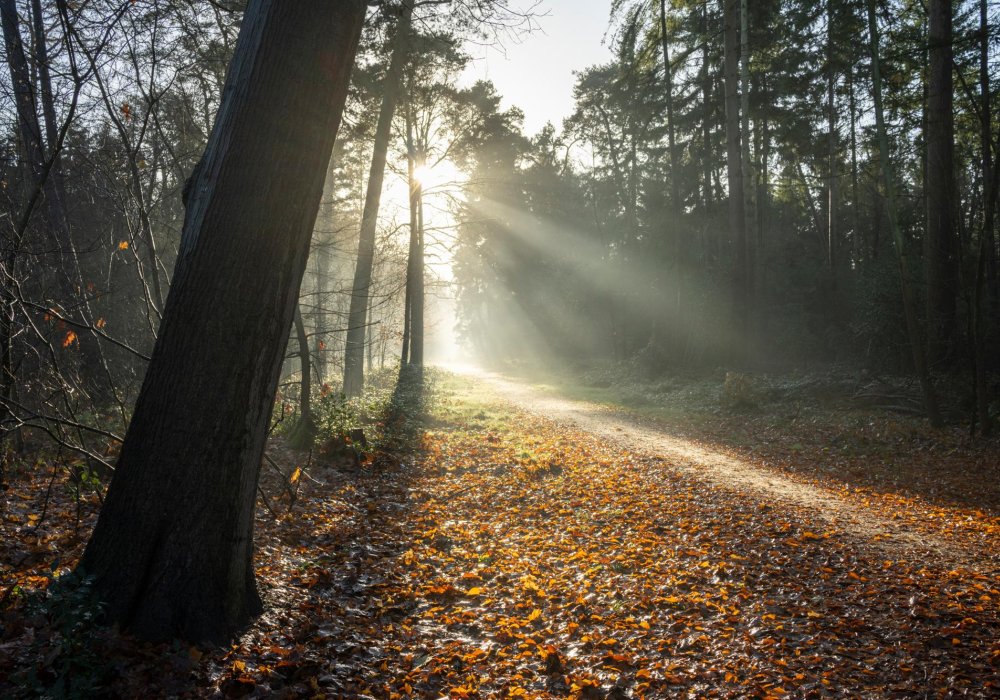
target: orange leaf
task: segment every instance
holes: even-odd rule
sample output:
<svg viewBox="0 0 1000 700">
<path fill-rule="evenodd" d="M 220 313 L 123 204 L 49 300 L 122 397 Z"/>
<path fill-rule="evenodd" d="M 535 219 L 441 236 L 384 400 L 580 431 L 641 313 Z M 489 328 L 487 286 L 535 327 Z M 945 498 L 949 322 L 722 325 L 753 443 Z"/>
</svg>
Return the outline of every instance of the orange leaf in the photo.
<svg viewBox="0 0 1000 700">
<path fill-rule="evenodd" d="M 68 331 L 63 341 L 62 346 L 64 348 L 66 348 L 73 344 L 77 339 L 77 334 L 73 331 Z"/>
<path fill-rule="evenodd" d="M 118 245 L 118 249 L 123 251 L 128 249 L 129 247 L 129 242 L 126 240 L 122 240 Z"/>
</svg>

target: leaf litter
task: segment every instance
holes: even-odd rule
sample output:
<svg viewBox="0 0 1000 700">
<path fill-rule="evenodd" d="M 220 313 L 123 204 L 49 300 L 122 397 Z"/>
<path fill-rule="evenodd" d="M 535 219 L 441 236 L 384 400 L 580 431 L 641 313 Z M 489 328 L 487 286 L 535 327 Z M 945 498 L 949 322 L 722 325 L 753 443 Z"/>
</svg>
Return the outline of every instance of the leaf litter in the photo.
<svg viewBox="0 0 1000 700">
<path fill-rule="evenodd" d="M 994 697 L 1000 690 L 1000 588 L 995 569 L 953 566 L 951 562 L 893 556 L 816 517 L 814 509 L 754 489 L 724 488 L 661 457 L 461 389 L 440 396 L 426 428 L 405 453 L 378 453 L 358 471 L 318 462 L 304 472 L 293 508 L 283 508 L 282 487 L 275 475 L 262 474 L 273 511 L 258 509 L 256 563 L 267 612 L 228 649 L 140 644 L 112 630 L 93 630 L 86 642 L 98 650 L 97 685 L 105 695 L 124 697 L 592 698 L 717 697 Z M 72 566 L 96 514 L 97 498 L 89 497 L 74 534 L 74 504 L 55 490 L 45 521 L 36 520 L 45 478 L 36 471 L 35 482 L 4 492 L 3 589 L 7 602 L 0 639 L 0 694 L 16 696 L 30 667 L 42 681 L 58 672 L 67 651 L 50 619 L 26 614 L 26 592 L 44 588 L 56 550 L 64 555 L 60 566 Z M 991 513 L 984 513 L 982 536 L 963 543 L 988 555 L 996 544 Z M 277 445 L 272 454 L 290 473 L 304 465 L 304 457 Z M 871 494 L 847 489 L 842 496 L 862 504 Z M 894 503 L 908 526 L 911 498 Z M 940 508 L 939 526 L 954 513 Z"/>
</svg>

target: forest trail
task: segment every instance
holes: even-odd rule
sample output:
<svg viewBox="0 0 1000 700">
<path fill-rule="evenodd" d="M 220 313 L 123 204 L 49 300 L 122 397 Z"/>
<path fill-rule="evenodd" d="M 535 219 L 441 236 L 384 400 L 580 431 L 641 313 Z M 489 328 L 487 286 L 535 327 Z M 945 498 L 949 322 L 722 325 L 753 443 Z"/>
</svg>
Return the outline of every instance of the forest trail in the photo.
<svg viewBox="0 0 1000 700">
<path fill-rule="evenodd" d="M 1000 575 L 997 546 L 978 546 L 926 531 L 914 532 L 894 514 L 881 514 L 863 499 L 783 474 L 757 458 L 752 460 L 720 447 L 708 445 L 674 435 L 653 422 L 597 403 L 562 398 L 530 385 L 498 374 L 469 369 L 469 373 L 492 389 L 498 400 L 506 400 L 518 408 L 575 428 L 633 451 L 666 460 L 670 466 L 712 485 L 737 492 L 748 490 L 778 505 L 804 507 L 819 521 L 816 528 L 834 528 L 856 539 L 861 547 L 877 547 L 887 556 L 915 561 L 931 561 L 944 568 L 963 568 L 989 575 Z"/>
<path fill-rule="evenodd" d="M 234 644 L 221 647 L 143 646 L 83 619 L 70 647 L 64 640 L 63 603 L 51 618 L 0 616 L 0 697 L 20 697 L 11 685 L 72 674 L 77 688 L 89 683 L 116 697 L 522 698 L 592 700 L 655 698 L 996 697 L 1000 665 L 1000 576 L 988 567 L 1000 528 L 996 512 L 938 506 L 940 518 L 925 518 L 919 502 L 804 482 L 773 459 L 748 458 L 595 404 L 552 397 L 536 387 L 494 375 L 434 373 L 421 391 L 385 393 L 386 413 L 370 427 L 381 446 L 359 463 L 327 451 L 294 451 L 278 437 L 271 446 L 275 463 L 264 469 L 255 524 L 255 573 L 267 610 Z M 49 470 L 34 470 L 31 482 L 1 494 L 3 532 L 32 530 L 32 538 L 0 537 L 0 563 L 7 566 L 0 591 L 42 590 L 48 583 L 54 552 L 74 566 L 100 506 L 95 493 L 84 498 L 81 523 L 70 490 L 53 488 L 45 517 Z M 885 515 L 886 502 L 900 511 L 900 521 Z"/>
</svg>

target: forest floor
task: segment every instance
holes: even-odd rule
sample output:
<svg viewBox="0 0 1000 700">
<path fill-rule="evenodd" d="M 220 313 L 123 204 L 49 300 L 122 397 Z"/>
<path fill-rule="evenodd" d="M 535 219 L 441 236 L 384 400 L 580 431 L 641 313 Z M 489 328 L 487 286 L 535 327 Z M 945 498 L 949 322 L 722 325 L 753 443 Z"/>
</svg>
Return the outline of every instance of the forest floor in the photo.
<svg viewBox="0 0 1000 700">
<path fill-rule="evenodd" d="M 62 479 L 56 464 L 41 462 L 14 475 L 2 498 L 0 569 L 0 696 L 67 693 L 138 697 L 599 697 L 997 697 L 1000 692 L 1000 462 L 998 443 L 970 440 L 962 429 L 932 430 L 916 419 L 874 411 L 833 411 L 820 406 L 779 403 L 754 410 L 718 410 L 697 396 L 677 407 L 649 401 L 630 411 L 615 397 L 583 387 L 545 386 L 489 374 L 433 374 L 428 395 L 374 427 L 381 445 L 358 466 L 323 451 L 308 455 L 271 445 L 276 468 L 265 465 L 257 524 L 257 574 L 268 610 L 231 648 L 141 644 L 93 625 L 94 604 L 82 593 L 44 592 L 53 571 L 75 563 L 98 509 L 96 493 Z"/>
</svg>

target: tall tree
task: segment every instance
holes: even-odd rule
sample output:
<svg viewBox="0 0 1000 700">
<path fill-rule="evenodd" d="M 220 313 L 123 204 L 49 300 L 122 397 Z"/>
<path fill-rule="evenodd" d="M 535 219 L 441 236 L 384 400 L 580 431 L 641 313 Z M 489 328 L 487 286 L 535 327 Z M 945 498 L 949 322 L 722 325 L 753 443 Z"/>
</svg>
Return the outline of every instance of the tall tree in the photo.
<svg viewBox="0 0 1000 700">
<path fill-rule="evenodd" d="M 992 112 L 989 64 L 990 60 L 988 14 L 987 0 L 979 0 L 979 26 L 980 150 L 983 203 L 983 220 L 976 265 L 971 322 L 974 364 L 976 403 L 976 415 L 982 435 L 987 436 L 992 433 L 992 420 L 989 409 L 986 330 L 987 326 L 987 279 L 995 254 L 994 235 L 995 213 L 997 197 L 997 180 L 993 157 Z"/>
<path fill-rule="evenodd" d="M 729 225 L 731 243 L 735 253 L 733 273 L 733 304 L 736 328 L 739 334 L 739 342 L 745 344 L 748 338 L 750 309 L 748 299 L 750 281 L 744 188 L 741 113 L 740 67 L 742 48 L 741 33 L 742 15 L 741 0 L 723 0 L 725 99 Z M 743 348 L 736 349 L 738 356 L 743 357 Z"/>
<path fill-rule="evenodd" d="M 926 203 L 927 231 L 925 241 L 925 263 L 927 290 L 928 355 L 931 365 L 944 361 L 953 345 L 956 328 L 956 307 L 958 280 L 958 244 L 955 220 L 957 196 L 954 159 L 955 145 L 953 106 L 952 0 L 928 0 L 928 40 L 929 56 L 926 115 Z"/>
<path fill-rule="evenodd" d="M 292 321 L 323 187 L 324 176 L 342 113 L 366 4 L 363 0 L 249 1 L 219 111 L 205 154 L 192 177 L 180 252 L 157 341 L 99 520 L 81 562 L 81 569 L 93 577 L 110 619 L 148 639 L 178 636 L 192 641 L 225 640 L 262 609 L 252 567 L 252 529 L 258 473 L 285 343 Z"/>
<path fill-rule="evenodd" d="M 890 152 L 884 114 L 881 78 L 879 30 L 875 7 L 875 0 L 867 0 L 870 51 L 872 72 L 873 96 L 880 166 L 885 195 L 885 205 L 896 250 L 906 325 L 915 369 L 922 387 L 926 412 L 932 424 L 939 425 L 941 421 L 936 395 L 929 375 L 924 344 L 918 321 L 915 297 L 912 287 L 912 280 L 903 237 L 896 212 L 894 175 L 890 160 Z"/>
<path fill-rule="evenodd" d="M 393 40 L 390 62 L 383 84 L 383 94 L 378 120 L 359 237 L 358 251 L 352 292 L 344 359 L 344 393 L 349 397 L 357 396 L 363 391 L 366 328 L 375 251 L 375 239 L 388 151 L 392 133 L 393 118 L 400 95 L 402 71 L 408 57 L 414 0 L 403 0 Z"/>
</svg>

